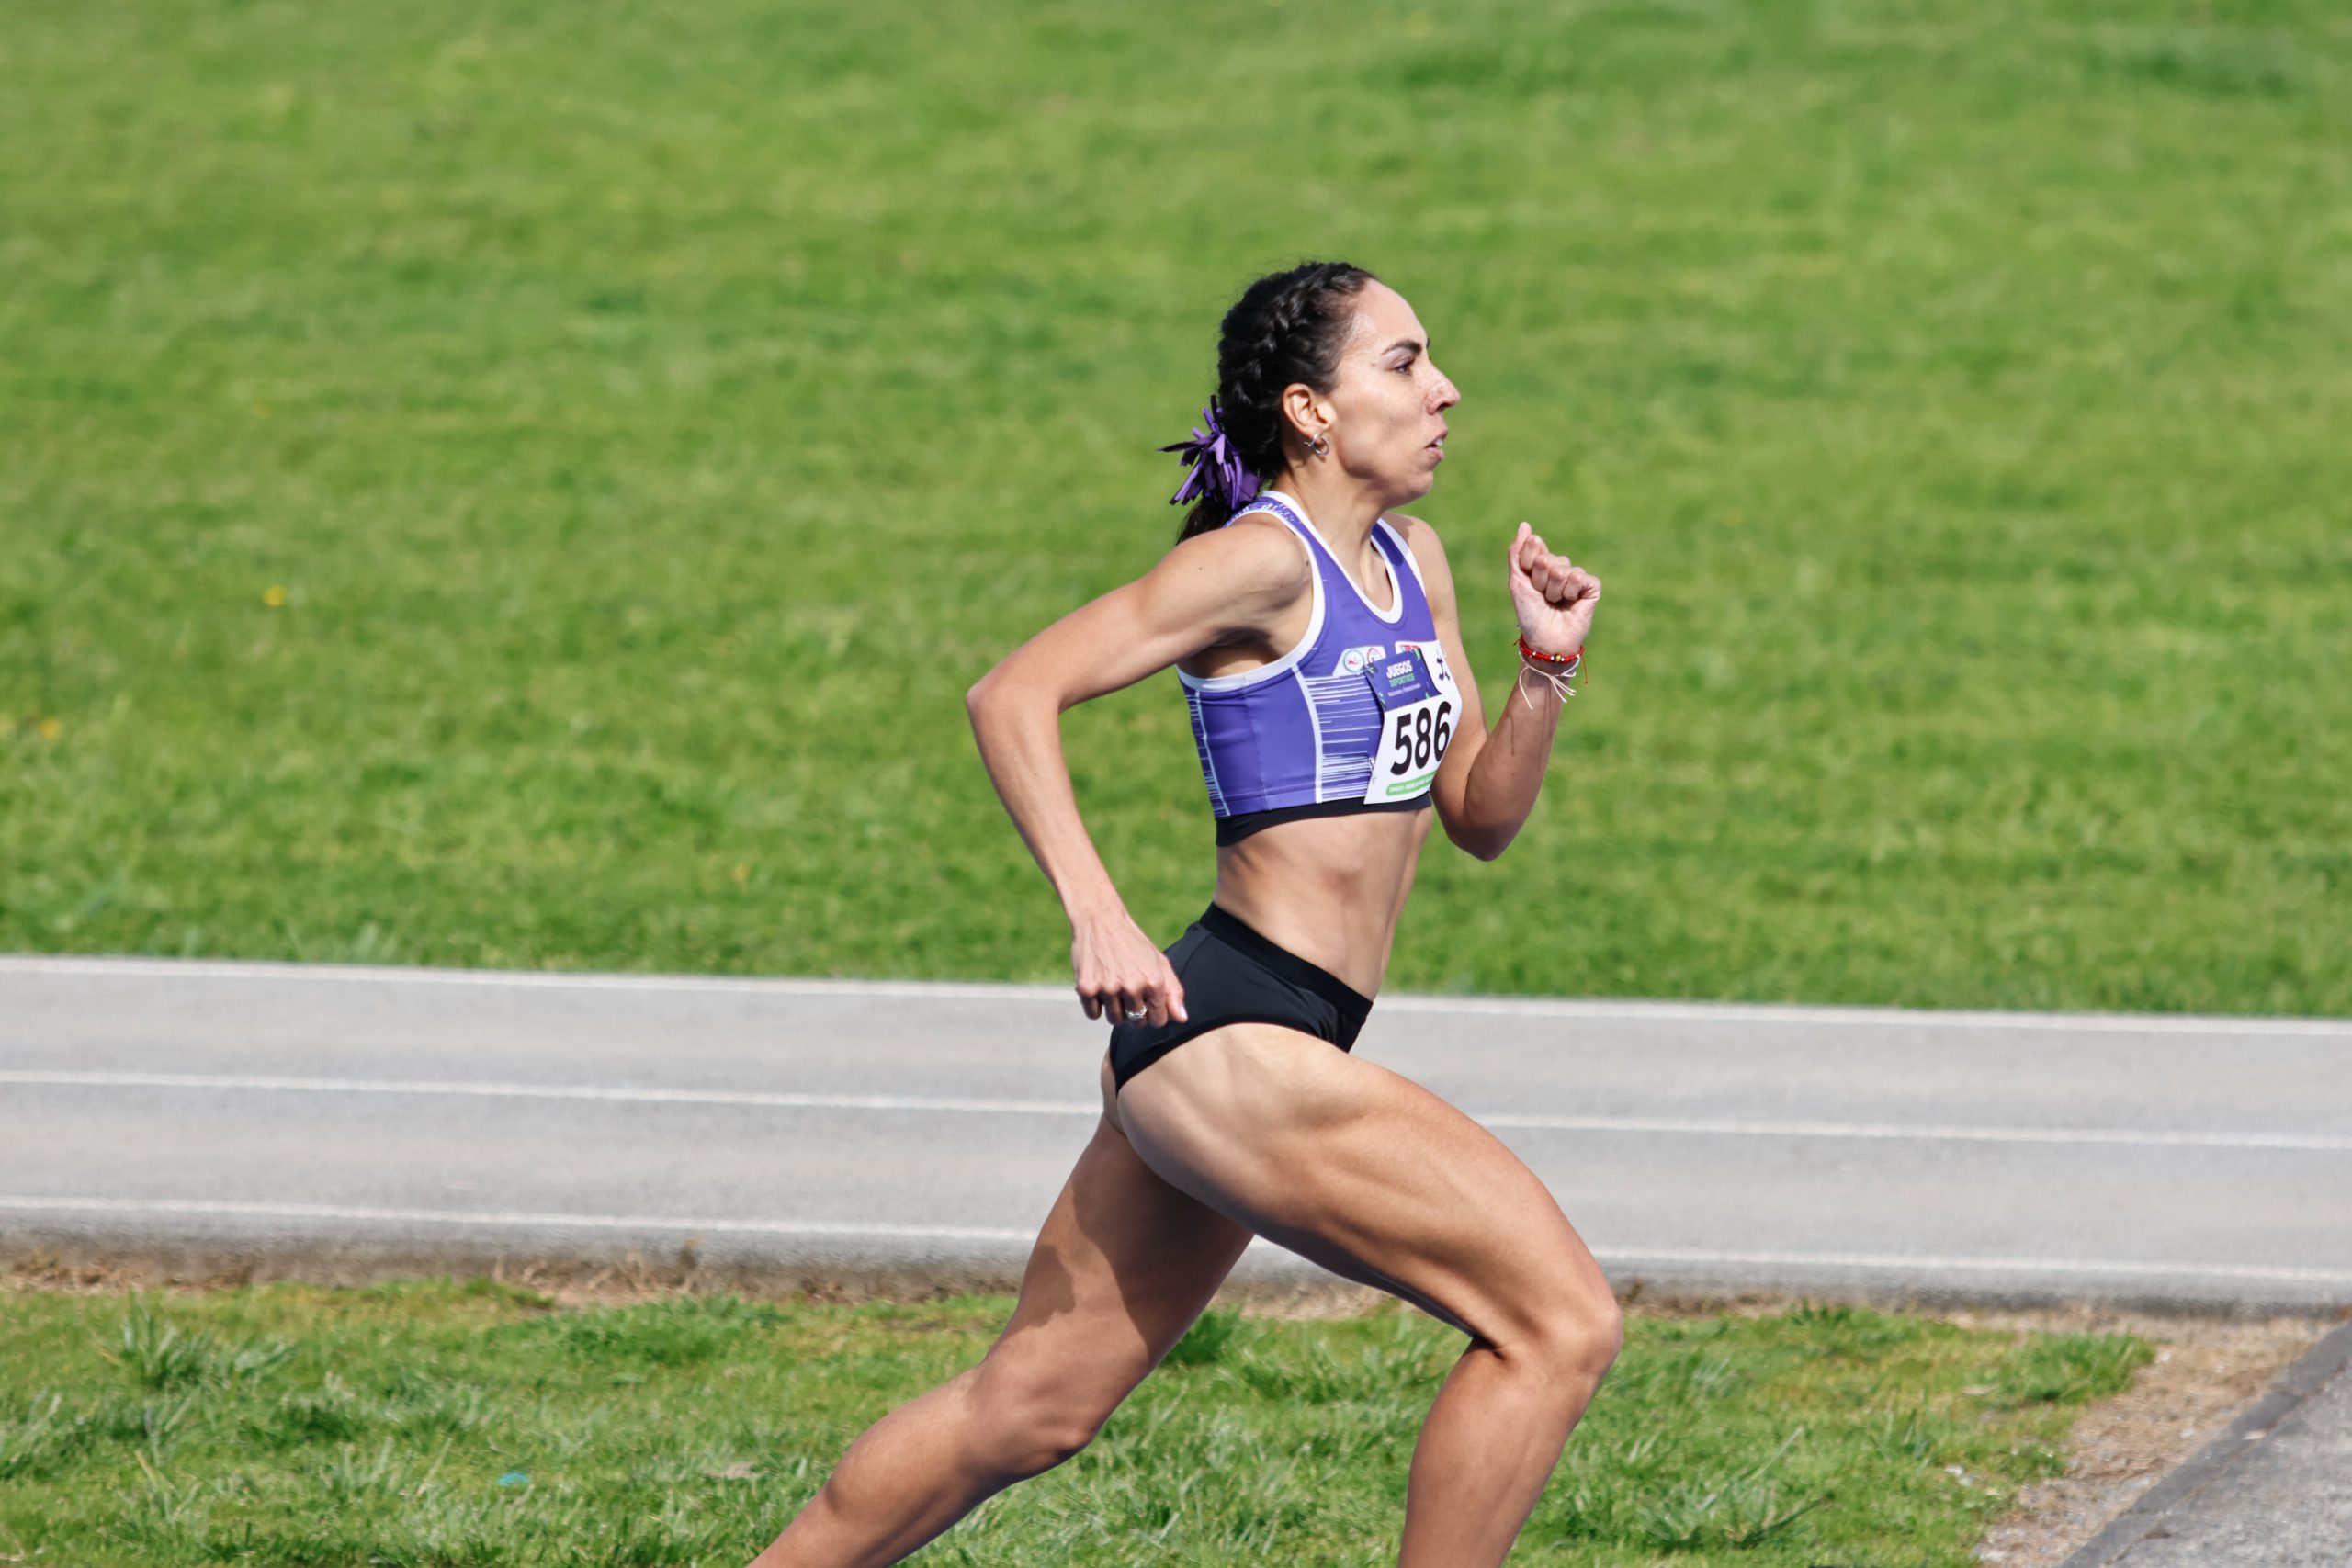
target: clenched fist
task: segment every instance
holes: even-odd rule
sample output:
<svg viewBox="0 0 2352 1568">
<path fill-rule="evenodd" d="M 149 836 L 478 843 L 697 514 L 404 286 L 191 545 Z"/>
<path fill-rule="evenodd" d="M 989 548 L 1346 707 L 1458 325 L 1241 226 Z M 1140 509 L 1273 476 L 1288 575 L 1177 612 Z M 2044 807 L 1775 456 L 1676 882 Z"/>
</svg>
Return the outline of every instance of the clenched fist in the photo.
<svg viewBox="0 0 2352 1568">
<path fill-rule="evenodd" d="M 1601 591 L 1601 581 L 1563 555 L 1552 553 L 1528 523 L 1521 521 L 1510 550 L 1509 588 L 1521 635 L 1532 648 L 1566 656 L 1579 649 L 1586 640 Z"/>
</svg>

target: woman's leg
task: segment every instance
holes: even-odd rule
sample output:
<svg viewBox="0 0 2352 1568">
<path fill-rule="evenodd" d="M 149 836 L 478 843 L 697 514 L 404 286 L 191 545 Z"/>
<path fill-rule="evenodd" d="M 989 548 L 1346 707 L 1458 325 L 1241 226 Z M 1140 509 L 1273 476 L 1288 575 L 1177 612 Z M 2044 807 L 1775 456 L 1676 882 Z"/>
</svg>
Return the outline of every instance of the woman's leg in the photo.
<svg viewBox="0 0 2352 1568">
<path fill-rule="evenodd" d="M 878 1568 L 914 1552 L 996 1492 L 1057 1465 L 1087 1444 L 1114 1408 L 1154 1367 L 1203 1311 L 1249 1241 L 1248 1231 L 1168 1185 L 1146 1168 L 1107 1116 L 1097 1128 L 1049 1214 L 1027 1265 L 1013 1316 L 980 1364 L 884 1416 L 853 1444 L 820 1493 L 753 1563 L 752 1568 Z"/>
<path fill-rule="evenodd" d="M 1134 1077 L 1117 1096 L 1122 1122 L 1136 1152 L 1164 1179 L 1235 1221 L 1347 1277 L 1390 1291 L 1472 1335 L 1472 1344 L 1442 1385 L 1419 1437 L 1409 1474 L 1400 1568 L 1464 1568 L 1501 1562 L 1532 1509 L 1573 1428 L 1619 1350 L 1622 1320 L 1609 1282 L 1545 1187 L 1498 1139 L 1414 1082 L 1303 1032 L 1269 1025 L 1234 1025 L 1201 1035 Z"/>
</svg>

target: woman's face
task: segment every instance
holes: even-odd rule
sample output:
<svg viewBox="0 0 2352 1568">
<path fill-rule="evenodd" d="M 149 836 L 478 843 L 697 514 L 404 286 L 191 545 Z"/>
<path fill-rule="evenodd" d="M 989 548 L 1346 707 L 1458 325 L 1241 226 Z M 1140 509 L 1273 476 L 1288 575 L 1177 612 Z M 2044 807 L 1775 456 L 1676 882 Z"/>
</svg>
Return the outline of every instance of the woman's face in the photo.
<svg viewBox="0 0 2352 1568">
<path fill-rule="evenodd" d="M 1367 282 L 1357 295 L 1355 329 L 1343 350 L 1334 391 L 1317 401 L 1327 406 L 1332 457 L 1345 474 L 1382 496 L 1385 506 L 1426 495 L 1432 487 L 1447 427 L 1442 412 L 1460 401 L 1460 393 L 1430 358 L 1427 334 L 1405 298 L 1376 280 Z"/>
</svg>

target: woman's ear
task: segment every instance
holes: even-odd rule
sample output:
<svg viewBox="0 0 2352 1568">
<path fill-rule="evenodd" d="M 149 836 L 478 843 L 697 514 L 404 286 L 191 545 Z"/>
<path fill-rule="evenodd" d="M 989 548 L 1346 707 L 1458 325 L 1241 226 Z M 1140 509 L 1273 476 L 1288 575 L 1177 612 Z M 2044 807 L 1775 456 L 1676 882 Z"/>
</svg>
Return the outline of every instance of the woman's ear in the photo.
<svg viewBox="0 0 2352 1568">
<path fill-rule="evenodd" d="M 1292 383 L 1283 393 L 1280 409 L 1291 430 L 1304 440 L 1327 433 L 1334 416 L 1312 389 L 1302 383 Z"/>
</svg>

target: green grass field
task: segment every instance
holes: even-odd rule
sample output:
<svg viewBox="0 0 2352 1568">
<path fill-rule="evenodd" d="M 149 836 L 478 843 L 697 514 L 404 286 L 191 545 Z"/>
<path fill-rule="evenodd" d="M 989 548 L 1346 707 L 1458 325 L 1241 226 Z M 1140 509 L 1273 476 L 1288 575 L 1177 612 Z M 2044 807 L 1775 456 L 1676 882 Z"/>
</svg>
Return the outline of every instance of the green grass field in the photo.
<svg viewBox="0 0 2352 1568">
<path fill-rule="evenodd" d="M 1007 1297 L 854 1307 L 680 1295 L 626 1308 L 556 1313 L 533 1293 L 476 1279 L 334 1292 L 293 1285 L 154 1299 L 18 1292 L 0 1297 L 0 1558 L 105 1568 L 197 1568 L 209 1563 L 475 1568 L 553 1564 L 705 1568 L 745 1562 L 813 1495 L 852 1438 L 888 1410 L 978 1360 L 1011 1311 Z M 2124 1334 L 2013 1334 L 1804 1303 L 1773 1316 L 1630 1317 L 1625 1350 L 1577 1430 L 1511 1558 L 1515 1563 L 1967 1568 L 1974 1542 L 2026 1482 L 2057 1472 L 2059 1446 L 2085 1400 L 2116 1392 L 2152 1351 Z M 1303 1324 L 1212 1312 L 1073 1461 L 991 1500 L 917 1559 L 936 1563 L 1375 1564 L 1393 1561 L 1413 1438 L 1463 1337 L 1400 1306 L 1358 1319 Z"/>
<path fill-rule="evenodd" d="M 2352 16 L 2326 2 L 1381 4 L 649 6 L 529 0 L 335 9 L 223 0 L 28 1 L 0 51 L 0 948 L 611 969 L 1067 979 L 1067 931 L 979 768 L 960 703 L 966 685 L 1037 626 L 1149 567 L 1174 531 L 1175 440 L 1211 391 L 1216 320 L 1250 276 L 1314 256 L 1367 265 L 1411 299 L 1465 397 L 1428 516 L 1447 538 L 1490 706 L 1510 666 L 1500 553 L 1526 516 L 1610 589 L 1545 796 L 1510 854 L 1487 866 L 1433 842 L 1389 981 L 1411 988 L 1849 1002 L 2352 1013 Z M 1164 942 L 1206 901 L 1211 826 L 1172 675 L 1073 713 L 1066 726 L 1087 820 L 1139 920 Z"/>
</svg>

